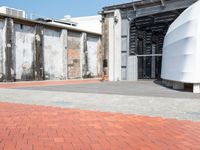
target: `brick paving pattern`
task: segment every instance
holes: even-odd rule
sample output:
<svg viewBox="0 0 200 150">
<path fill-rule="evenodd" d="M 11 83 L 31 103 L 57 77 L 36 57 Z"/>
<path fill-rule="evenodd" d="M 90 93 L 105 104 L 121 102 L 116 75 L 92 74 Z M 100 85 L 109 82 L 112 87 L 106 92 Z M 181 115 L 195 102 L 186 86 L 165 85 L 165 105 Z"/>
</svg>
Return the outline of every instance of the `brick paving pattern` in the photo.
<svg viewBox="0 0 200 150">
<path fill-rule="evenodd" d="M 0 150 L 200 150 L 200 122 L 185 121 L 181 121 L 170 119 L 165 119 L 150 117 L 131 115 L 127 115 L 115 113 L 109 113 L 68 109 L 28 105 L 0 103 Z"/>
<path fill-rule="evenodd" d="M 13 88 L 28 87 L 33 87 L 48 86 L 59 85 L 74 84 L 92 83 L 99 83 L 100 81 L 100 79 L 84 79 L 86 80 L 81 79 L 79 80 L 68 80 L 52 81 L 34 81 L 18 82 L 10 82 L 0 83 L 0 89 L 3 88 Z"/>
</svg>

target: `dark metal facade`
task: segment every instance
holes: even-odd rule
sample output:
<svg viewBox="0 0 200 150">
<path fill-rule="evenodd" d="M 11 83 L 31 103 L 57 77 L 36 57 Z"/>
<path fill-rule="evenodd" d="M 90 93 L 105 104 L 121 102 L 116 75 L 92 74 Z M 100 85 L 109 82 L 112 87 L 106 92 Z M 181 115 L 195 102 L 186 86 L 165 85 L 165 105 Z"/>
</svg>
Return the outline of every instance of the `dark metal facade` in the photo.
<svg viewBox="0 0 200 150">
<path fill-rule="evenodd" d="M 132 2 L 119 5 L 111 6 L 103 8 L 102 15 L 105 20 L 113 14 L 115 10 L 120 10 L 122 19 L 122 31 L 121 40 L 122 48 L 121 52 L 122 58 L 121 72 L 122 76 L 122 80 L 126 80 L 133 79 L 135 75 L 131 75 L 130 73 L 133 67 L 137 68 L 137 79 L 143 79 L 160 78 L 161 71 L 162 53 L 164 38 L 168 29 L 171 24 L 181 13 L 184 10 L 198 0 L 142 0 L 140 1 Z M 108 35 L 106 30 L 108 25 L 106 22 L 103 22 L 103 40 L 108 39 Z M 107 41 L 103 43 L 104 51 L 108 50 L 109 40 L 104 40 Z M 137 65 L 134 60 L 133 62 L 131 57 L 135 57 L 133 56 L 137 57 Z M 105 58 L 109 58 L 106 55 Z M 131 60 L 131 62 L 128 61 Z"/>
<path fill-rule="evenodd" d="M 164 38 L 168 29 L 170 25 L 178 16 L 183 10 L 182 9 L 180 10 L 176 10 L 176 12 L 167 12 L 153 15 L 149 16 L 141 17 L 133 19 L 130 24 L 130 48 L 129 55 L 137 55 L 138 57 L 138 77 L 139 79 L 160 78 L 161 70 L 162 53 Z"/>
</svg>

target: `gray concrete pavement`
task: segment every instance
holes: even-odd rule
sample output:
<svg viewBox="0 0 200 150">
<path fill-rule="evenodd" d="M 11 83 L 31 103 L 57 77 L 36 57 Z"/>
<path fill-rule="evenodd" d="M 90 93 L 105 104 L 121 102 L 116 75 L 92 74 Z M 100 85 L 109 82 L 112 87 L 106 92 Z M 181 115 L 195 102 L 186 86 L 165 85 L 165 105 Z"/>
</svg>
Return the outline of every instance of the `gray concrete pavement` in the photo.
<svg viewBox="0 0 200 150">
<path fill-rule="evenodd" d="M 54 86 L 37 87 L 21 88 L 18 89 L 22 89 L 29 90 L 50 91 L 65 92 L 86 93 L 107 94 L 118 95 L 139 96 L 153 97 L 182 98 L 187 98 L 191 99 L 195 98 L 200 99 L 200 94 L 194 94 L 191 92 L 183 91 L 179 91 L 168 88 L 162 86 L 159 81 L 147 80 L 139 80 L 141 81 L 133 82 L 125 82 L 127 81 L 121 82 L 109 82 L 81 84 L 70 84 Z"/>
<path fill-rule="evenodd" d="M 31 90 L 21 89 L 0 89 L 0 102 L 6 102 L 41 105 L 61 107 L 68 108 L 73 108 L 89 110 L 112 112 L 118 112 L 128 114 L 133 114 L 151 116 L 159 116 L 165 118 L 174 118 L 183 120 L 187 120 L 200 121 L 200 100 L 197 95 L 191 98 L 182 98 L 181 96 L 173 97 L 166 97 L 168 96 L 160 97 L 159 95 L 155 96 L 141 96 L 144 94 L 136 94 L 135 96 L 131 95 L 120 95 L 119 93 L 115 94 L 114 93 L 110 94 L 82 93 L 82 87 L 87 85 L 72 85 L 77 88 L 81 90 L 74 92 L 67 92 L 65 89 L 61 90 L 41 90 L 41 88 L 52 88 L 57 89 L 55 86 L 49 87 L 40 87 L 33 90 L 35 88 L 31 88 Z M 112 88 L 121 88 L 117 87 L 117 83 L 102 83 L 105 84 L 112 85 Z M 143 89 L 140 87 L 142 89 L 137 89 L 140 93 L 144 93 L 144 87 L 148 85 L 144 85 Z M 95 86 L 92 83 L 91 86 Z M 61 86 L 58 89 L 62 89 Z M 178 91 L 174 91 L 175 94 Z M 122 91 L 124 89 L 121 87 Z M 106 89 L 106 86 L 103 87 Z M 123 86 L 125 86 L 123 82 Z"/>
</svg>

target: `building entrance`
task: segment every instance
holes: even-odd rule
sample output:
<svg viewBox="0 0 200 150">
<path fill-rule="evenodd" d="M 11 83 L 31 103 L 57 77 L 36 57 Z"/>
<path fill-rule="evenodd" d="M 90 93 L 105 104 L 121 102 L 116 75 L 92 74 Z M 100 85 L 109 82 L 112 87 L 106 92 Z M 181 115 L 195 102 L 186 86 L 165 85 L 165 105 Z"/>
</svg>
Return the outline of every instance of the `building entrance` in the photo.
<svg viewBox="0 0 200 150">
<path fill-rule="evenodd" d="M 162 53 L 163 48 L 164 38 L 170 25 L 179 15 L 183 10 L 175 10 L 177 11 L 172 11 L 158 14 L 141 17 L 133 19 L 130 25 L 130 51 L 129 55 L 133 55 L 137 56 L 137 60 L 138 74 L 138 79 L 159 79 L 161 75 Z"/>
<path fill-rule="evenodd" d="M 160 78 L 161 70 L 161 66 L 162 56 L 138 56 L 138 79 L 158 79 Z"/>
</svg>

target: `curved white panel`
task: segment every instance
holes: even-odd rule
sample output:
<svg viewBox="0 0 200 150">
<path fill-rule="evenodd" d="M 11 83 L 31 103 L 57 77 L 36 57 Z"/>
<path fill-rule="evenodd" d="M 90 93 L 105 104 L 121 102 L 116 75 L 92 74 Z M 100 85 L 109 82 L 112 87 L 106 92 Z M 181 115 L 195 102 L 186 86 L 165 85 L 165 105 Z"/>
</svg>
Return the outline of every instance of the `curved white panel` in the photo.
<svg viewBox="0 0 200 150">
<path fill-rule="evenodd" d="M 200 1 L 198 1 L 183 12 L 172 24 L 169 28 L 164 41 L 163 52 L 162 71 L 161 76 L 163 79 L 181 82 L 186 83 L 200 83 L 200 16 L 199 18 L 200 12 Z"/>
</svg>

